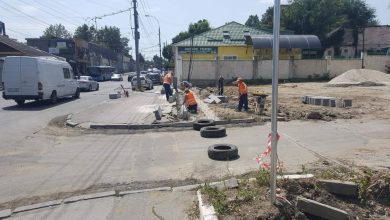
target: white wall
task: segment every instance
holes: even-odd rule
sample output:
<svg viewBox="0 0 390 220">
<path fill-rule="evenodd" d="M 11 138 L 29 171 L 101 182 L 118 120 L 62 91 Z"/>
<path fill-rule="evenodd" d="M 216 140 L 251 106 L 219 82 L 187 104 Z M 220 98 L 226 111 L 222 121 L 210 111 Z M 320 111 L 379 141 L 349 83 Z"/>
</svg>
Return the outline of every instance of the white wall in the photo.
<svg viewBox="0 0 390 220">
<path fill-rule="evenodd" d="M 262 60 L 258 61 L 257 73 L 253 73 L 254 61 L 249 60 L 245 61 L 241 60 L 231 61 L 201 60 L 194 60 L 192 65 L 193 65 L 192 75 L 191 79 L 204 80 L 215 80 L 221 73 L 225 79 L 230 79 L 239 76 L 245 79 L 272 79 L 272 60 Z M 304 78 L 302 79 L 320 77 L 325 73 L 329 73 L 331 77 L 337 76 L 351 69 L 361 69 L 361 59 L 347 59 L 337 60 L 313 59 L 311 60 L 279 60 L 279 79 Z M 384 72 L 386 65 L 390 65 L 390 56 L 365 56 L 365 68 L 377 70 Z M 178 66 L 176 67 L 181 69 L 183 75 L 182 80 L 187 80 L 189 64 L 188 60 L 181 61 L 183 67 Z"/>
</svg>

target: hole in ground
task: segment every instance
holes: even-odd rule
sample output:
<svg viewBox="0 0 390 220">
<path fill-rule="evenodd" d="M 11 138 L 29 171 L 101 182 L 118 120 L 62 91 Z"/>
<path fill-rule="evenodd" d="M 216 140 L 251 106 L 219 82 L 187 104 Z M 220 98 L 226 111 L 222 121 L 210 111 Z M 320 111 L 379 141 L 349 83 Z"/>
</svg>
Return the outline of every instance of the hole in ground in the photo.
<svg viewBox="0 0 390 220">
<path fill-rule="evenodd" d="M 232 148 L 229 146 L 216 146 L 215 149 L 220 150 L 229 150 Z"/>
</svg>

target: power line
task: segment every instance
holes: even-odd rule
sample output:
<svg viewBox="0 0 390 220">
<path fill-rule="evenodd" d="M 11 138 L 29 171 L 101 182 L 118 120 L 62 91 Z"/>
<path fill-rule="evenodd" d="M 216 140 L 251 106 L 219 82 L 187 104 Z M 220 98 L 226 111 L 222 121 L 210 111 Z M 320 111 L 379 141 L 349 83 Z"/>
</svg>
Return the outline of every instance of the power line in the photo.
<svg viewBox="0 0 390 220">
<path fill-rule="evenodd" d="M 0 0 L 2 3 L 6 5 L 10 8 L 19 13 L 21 13 L 33 20 L 36 21 L 37 21 L 48 26 L 50 26 L 50 24 L 46 23 L 48 22 L 42 21 L 42 20 L 28 14 L 12 6 L 5 2 Z M 0 7 L 4 8 L 4 9 L 8 10 L 8 8 L 5 8 L 0 5 Z"/>
<path fill-rule="evenodd" d="M 74 19 L 70 17 L 64 13 L 60 11 L 55 8 L 51 7 L 46 4 L 43 4 L 41 3 L 37 0 L 33 0 L 33 1 L 42 6 L 49 9 L 50 10 L 55 11 L 55 12 L 60 14 L 64 16 L 64 18 L 68 19 L 68 21 L 72 21 L 69 23 L 71 23 L 77 26 L 79 25 L 79 21 L 77 21 Z M 61 19 L 61 17 L 51 14 L 51 12 L 46 12 L 49 14 Z M 26 5 L 28 3 L 26 3 L 23 1 Z M 72 22 L 74 22 L 78 23 L 76 24 Z M 23 0 L 19 0 L 21 1 Z"/>
</svg>

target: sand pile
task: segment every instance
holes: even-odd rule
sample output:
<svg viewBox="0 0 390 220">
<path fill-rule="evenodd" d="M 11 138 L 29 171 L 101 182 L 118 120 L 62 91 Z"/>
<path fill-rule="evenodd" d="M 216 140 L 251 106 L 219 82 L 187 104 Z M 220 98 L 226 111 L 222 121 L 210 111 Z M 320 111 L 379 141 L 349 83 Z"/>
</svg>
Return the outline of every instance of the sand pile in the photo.
<svg viewBox="0 0 390 220">
<path fill-rule="evenodd" d="M 342 74 L 328 82 L 329 87 L 330 86 L 350 86 L 354 85 L 369 86 L 374 86 L 385 85 L 386 83 L 390 83 L 390 75 L 379 71 L 367 69 L 352 69 Z"/>
</svg>

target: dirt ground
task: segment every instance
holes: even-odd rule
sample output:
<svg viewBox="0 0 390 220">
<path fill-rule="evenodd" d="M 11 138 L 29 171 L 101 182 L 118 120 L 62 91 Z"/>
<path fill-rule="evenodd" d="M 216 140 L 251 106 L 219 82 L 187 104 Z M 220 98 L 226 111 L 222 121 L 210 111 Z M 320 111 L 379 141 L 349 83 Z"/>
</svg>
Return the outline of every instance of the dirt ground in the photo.
<svg viewBox="0 0 390 220">
<path fill-rule="evenodd" d="M 202 192 L 205 196 L 206 201 L 213 204 L 220 219 L 320 219 L 318 217 L 303 213 L 297 208 L 297 197 L 303 197 L 344 210 L 350 215 L 350 219 L 390 219 L 390 200 L 389 196 L 390 192 L 390 177 L 388 172 L 368 171 L 359 174 L 348 171 L 342 168 L 333 168 L 324 170 L 317 170 L 315 174 L 316 178 L 293 180 L 283 179 L 277 181 L 277 205 L 270 204 L 270 193 L 268 185 L 268 177 L 269 173 L 262 171 L 256 174 L 256 181 L 242 181 L 238 188 L 224 191 L 218 191 L 207 187 L 202 187 Z M 335 179 L 352 181 L 358 183 L 359 193 L 359 197 L 350 197 L 334 195 L 328 192 L 319 184 L 318 179 Z"/>
<path fill-rule="evenodd" d="M 309 113 L 319 113 L 319 119 L 328 121 L 336 119 L 360 119 L 364 120 L 377 119 L 390 119 L 390 108 L 387 107 L 390 105 L 390 86 L 374 86 L 366 87 L 360 86 L 338 87 L 328 87 L 326 83 L 285 83 L 279 85 L 278 105 L 279 107 L 279 116 L 287 120 L 307 120 Z M 218 117 L 224 119 L 234 119 L 252 117 L 259 119 L 266 120 L 271 116 L 271 93 L 272 89 L 271 85 L 259 85 L 257 86 L 248 86 L 248 97 L 250 110 L 247 112 L 236 112 L 235 110 L 238 104 L 238 96 L 237 87 L 233 86 L 225 86 L 225 94 L 228 98 L 228 102 L 219 104 L 209 104 L 209 108 L 215 111 Z M 352 107 L 344 108 L 317 106 L 302 103 L 301 98 L 306 95 L 333 97 L 337 99 L 352 99 Z M 266 100 L 265 108 L 262 115 L 255 114 L 255 98 L 252 93 L 260 93 L 269 95 Z M 202 98 L 206 98 L 208 95 L 217 93 L 217 88 L 208 87 L 202 91 Z"/>
</svg>

